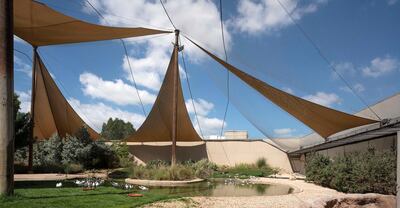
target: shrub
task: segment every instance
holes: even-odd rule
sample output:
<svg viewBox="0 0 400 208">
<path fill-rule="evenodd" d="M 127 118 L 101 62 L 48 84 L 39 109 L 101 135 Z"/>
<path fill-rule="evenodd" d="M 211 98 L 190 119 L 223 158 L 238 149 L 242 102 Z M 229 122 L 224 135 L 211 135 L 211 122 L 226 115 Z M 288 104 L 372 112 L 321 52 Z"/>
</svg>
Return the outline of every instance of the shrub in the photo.
<svg viewBox="0 0 400 208">
<path fill-rule="evenodd" d="M 116 179 L 122 179 L 129 178 L 132 172 L 132 168 L 126 167 L 128 168 L 122 168 L 114 170 L 113 170 L 107 175 L 111 178 Z"/>
<path fill-rule="evenodd" d="M 155 171 L 154 170 L 154 174 L 151 177 L 152 179 L 157 180 L 171 180 L 169 170 L 168 168 L 162 168 Z"/>
<path fill-rule="evenodd" d="M 119 167 L 120 163 L 118 156 L 112 147 L 100 141 L 93 141 L 90 136 L 85 127 L 79 130 L 75 136 L 67 136 L 62 140 L 59 136 L 55 135 L 47 140 L 39 142 L 34 146 L 34 166 L 36 166 L 36 170 L 42 172 L 76 172 L 85 169 L 89 169 L 110 168 Z"/>
<path fill-rule="evenodd" d="M 306 174 L 307 180 L 312 181 L 323 186 L 330 187 L 342 192 L 359 193 L 369 193 L 371 192 L 385 194 L 396 194 L 396 155 L 394 151 L 378 153 L 371 149 L 369 151 L 361 153 L 353 153 L 338 157 L 333 161 L 327 157 L 319 154 L 312 154 L 306 161 Z"/>
<path fill-rule="evenodd" d="M 34 144 L 33 164 L 38 166 L 42 166 L 42 167 L 47 165 L 50 166 L 60 166 L 62 158 L 61 154 L 63 147 L 62 141 L 60 137 L 58 135 L 54 135 L 45 141 L 39 142 L 35 145 Z"/>
<path fill-rule="evenodd" d="M 163 166 L 164 162 L 158 161 L 154 161 L 149 166 L 149 164 L 145 166 L 141 165 L 131 167 L 132 169 L 130 176 L 132 178 L 142 179 L 157 180 L 187 180 L 196 178 L 193 167 L 188 166 L 184 165 L 178 164 L 174 166 L 169 166 L 168 164 L 164 165 Z"/>
<path fill-rule="evenodd" d="M 142 179 L 148 179 L 148 177 L 145 177 L 146 168 L 143 166 L 141 165 L 137 165 L 139 166 L 132 167 L 132 168 L 130 176 L 131 178 Z"/>
<path fill-rule="evenodd" d="M 78 138 L 70 136 L 68 136 L 64 139 L 63 144 L 63 149 L 61 154 L 62 156 L 62 163 L 64 164 L 77 163 L 82 163 L 83 159 L 84 161 L 83 155 L 85 150 L 84 147 L 85 147 L 84 143 L 79 140 Z"/>
<path fill-rule="evenodd" d="M 309 156 L 311 157 L 307 157 L 305 168 L 305 173 L 307 177 L 307 180 L 312 181 L 323 186 L 328 186 L 330 183 L 332 179 L 332 175 L 331 166 L 332 161 L 327 156 L 319 154 L 313 154 Z"/>
<path fill-rule="evenodd" d="M 168 168 L 169 174 L 169 179 L 172 180 L 182 180 L 193 179 L 194 177 L 194 173 L 192 169 L 192 168 L 186 166 L 180 165 L 176 165 Z"/>
<path fill-rule="evenodd" d="M 83 172 L 84 170 L 84 169 L 83 165 L 74 163 L 70 164 L 68 164 L 64 166 L 64 172 L 67 173 L 71 174 Z"/>
<path fill-rule="evenodd" d="M 28 159 L 28 147 L 24 147 L 20 148 L 15 151 L 14 160 L 17 163 L 23 164 L 29 162 L 27 161 Z"/>
<path fill-rule="evenodd" d="M 205 179 L 211 177 L 217 169 L 217 165 L 216 164 L 211 162 L 206 159 L 202 159 L 202 160 L 196 162 L 190 165 L 189 167 L 193 167 L 193 168 L 195 172 L 195 176 L 199 178 Z"/>
<path fill-rule="evenodd" d="M 118 161 L 118 166 L 121 167 L 128 167 L 134 162 L 133 155 L 130 154 L 128 144 L 127 146 L 126 142 L 118 142 L 116 141 L 112 143 L 111 148 L 115 153 L 117 157 Z"/>
<path fill-rule="evenodd" d="M 146 165 L 147 167 L 152 168 L 158 168 L 168 166 L 170 165 L 170 163 L 162 160 L 150 160 L 152 161 L 148 161 Z"/>
<path fill-rule="evenodd" d="M 257 159 L 256 164 L 257 167 L 260 168 L 267 166 L 266 160 L 263 156 L 262 158 Z"/>
<path fill-rule="evenodd" d="M 270 175 L 278 173 L 279 171 L 278 169 L 272 168 L 266 163 L 266 161 L 261 158 L 261 159 L 257 160 L 256 163 L 252 164 L 245 164 L 247 163 L 237 164 L 233 167 L 223 166 L 219 167 L 217 172 L 214 175 L 214 177 L 232 177 L 247 178 L 251 176 L 262 177 L 270 176 Z"/>
<path fill-rule="evenodd" d="M 46 163 L 48 164 L 44 164 L 34 165 L 33 167 L 33 171 L 36 173 L 63 173 L 64 171 L 64 166 L 62 164 L 50 163 Z"/>
</svg>

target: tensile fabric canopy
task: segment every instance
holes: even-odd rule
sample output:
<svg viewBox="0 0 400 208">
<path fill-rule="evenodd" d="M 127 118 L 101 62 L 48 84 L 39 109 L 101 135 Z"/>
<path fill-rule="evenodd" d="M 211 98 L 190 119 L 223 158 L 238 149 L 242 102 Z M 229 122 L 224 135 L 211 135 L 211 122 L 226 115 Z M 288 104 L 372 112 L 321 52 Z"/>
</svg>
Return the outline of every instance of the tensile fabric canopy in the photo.
<svg viewBox="0 0 400 208">
<path fill-rule="evenodd" d="M 134 37 L 159 34 L 164 33 L 170 33 L 173 31 L 165 31 L 140 27 L 134 28 L 112 27 L 105 26 L 88 23 L 60 13 L 41 3 L 31 0 L 14 0 L 14 34 L 31 44 L 33 46 L 41 46 L 61 44 L 86 42 L 91 41 L 109 40 L 114 39 Z"/>
</svg>

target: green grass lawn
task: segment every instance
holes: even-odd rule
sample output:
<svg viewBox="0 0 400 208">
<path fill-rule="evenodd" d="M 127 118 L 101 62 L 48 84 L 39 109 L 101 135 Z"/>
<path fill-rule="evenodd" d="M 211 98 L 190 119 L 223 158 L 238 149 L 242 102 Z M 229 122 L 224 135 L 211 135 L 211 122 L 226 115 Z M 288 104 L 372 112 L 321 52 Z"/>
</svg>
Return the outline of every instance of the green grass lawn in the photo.
<svg viewBox="0 0 400 208">
<path fill-rule="evenodd" d="M 92 191 L 84 191 L 80 188 L 75 187 L 73 188 L 21 188 L 15 189 L 15 196 L 9 197 L 0 197 L 0 208 L 34 208 L 45 207 L 58 208 L 73 207 L 80 208 L 84 207 L 107 208 L 116 207 L 120 208 L 135 207 L 157 201 L 175 198 L 179 198 L 179 195 L 168 195 L 170 194 L 155 191 L 143 192 L 144 196 L 142 197 L 128 197 L 127 193 L 139 193 L 139 191 L 128 191 L 116 189 L 112 187 L 100 187 Z"/>
</svg>

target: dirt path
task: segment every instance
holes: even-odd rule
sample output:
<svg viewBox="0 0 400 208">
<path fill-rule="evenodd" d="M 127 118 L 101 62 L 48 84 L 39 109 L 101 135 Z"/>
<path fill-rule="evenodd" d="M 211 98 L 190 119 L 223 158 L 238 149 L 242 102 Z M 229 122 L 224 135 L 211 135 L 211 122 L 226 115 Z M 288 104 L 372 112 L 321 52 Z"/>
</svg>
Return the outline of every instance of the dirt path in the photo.
<svg viewBox="0 0 400 208">
<path fill-rule="evenodd" d="M 14 174 L 14 180 L 17 181 L 46 181 L 61 180 L 68 179 L 85 178 L 89 176 L 92 177 L 102 178 L 106 178 L 106 173 L 91 173 L 71 174 L 61 174 L 52 173 L 48 174 Z"/>
</svg>

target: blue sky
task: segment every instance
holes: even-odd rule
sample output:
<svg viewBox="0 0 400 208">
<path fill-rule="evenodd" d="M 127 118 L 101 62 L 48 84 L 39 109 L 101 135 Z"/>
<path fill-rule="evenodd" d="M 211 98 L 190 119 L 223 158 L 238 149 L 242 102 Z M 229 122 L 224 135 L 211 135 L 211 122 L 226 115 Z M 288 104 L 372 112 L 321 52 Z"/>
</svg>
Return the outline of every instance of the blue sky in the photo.
<svg viewBox="0 0 400 208">
<path fill-rule="evenodd" d="M 240 0 L 236 1 L 223 1 L 223 18 L 229 62 L 249 73 L 279 88 L 309 100 L 353 114 L 365 107 L 337 76 L 287 15 L 276 0 Z M 373 104 L 400 91 L 400 2 L 395 0 L 341 1 L 327 0 L 280 0 L 295 20 L 304 30 L 336 69 L 368 104 Z M 144 119 L 131 79 L 121 43 L 115 40 L 89 43 L 42 47 L 39 52 L 63 93 L 75 109 L 88 124 L 99 130 L 102 123 L 110 117 L 117 117 L 132 122 L 137 129 Z M 185 78 L 189 77 L 201 128 L 206 136 L 219 135 L 226 103 L 226 72 L 216 63 L 188 42 L 183 39 L 188 74 L 181 73 L 182 85 L 189 110 L 195 127 L 199 126 L 194 118 L 192 105 Z M 230 100 L 225 129 L 232 130 L 248 130 L 251 138 L 272 137 L 293 137 L 308 134 L 311 130 L 266 100 L 235 77 L 231 77 Z M 92 23 L 117 26 L 137 26 L 167 29 L 171 26 L 158 1 L 91 0 L 92 4 L 102 13 L 106 20 L 99 18 L 84 1 L 60 1 L 40 0 L 58 11 Z M 172 49 L 173 34 L 159 36 L 127 39 L 128 52 L 136 81 L 147 112 L 149 112 L 156 96 L 168 63 Z M 177 27 L 214 53 L 224 58 L 219 18 L 218 1 L 196 0 L 181 1 L 167 0 L 165 5 Z M 31 64 L 28 59 L 19 53 L 15 53 L 15 90 L 20 94 L 24 112 L 29 109 L 31 80 L 30 73 Z M 32 48 L 18 38 L 14 40 L 16 49 L 32 54 Z"/>
</svg>

